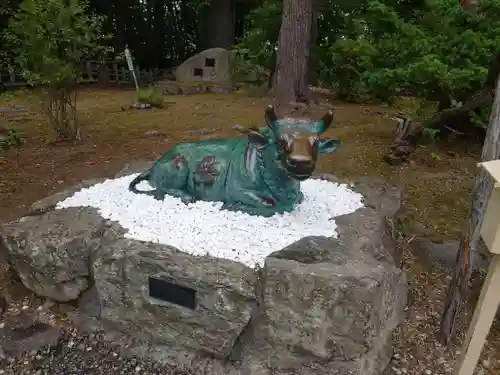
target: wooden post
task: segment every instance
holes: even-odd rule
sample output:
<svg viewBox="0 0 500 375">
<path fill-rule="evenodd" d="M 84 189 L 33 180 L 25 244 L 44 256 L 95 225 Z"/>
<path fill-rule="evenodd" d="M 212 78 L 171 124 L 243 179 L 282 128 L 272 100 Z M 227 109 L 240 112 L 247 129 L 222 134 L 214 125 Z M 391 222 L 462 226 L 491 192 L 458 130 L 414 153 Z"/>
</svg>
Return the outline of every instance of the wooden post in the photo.
<svg viewBox="0 0 500 375">
<path fill-rule="evenodd" d="M 9 73 L 10 81 L 11 83 L 15 83 L 16 79 L 16 75 L 15 70 L 11 67 L 9 67 Z"/>
<path fill-rule="evenodd" d="M 440 331 L 441 341 L 446 345 L 450 345 L 450 338 L 454 330 L 457 319 L 464 302 L 466 300 L 467 288 L 473 266 L 477 263 L 477 248 L 480 238 L 480 230 L 484 217 L 486 209 L 486 203 L 488 202 L 493 186 L 493 179 L 482 167 L 475 179 L 472 195 L 472 201 L 470 214 L 465 231 L 462 237 L 457 254 L 455 270 L 449 286 L 448 292 L 441 321 Z M 489 120 L 489 124 L 483 146 L 482 155 L 482 161 L 488 161 L 500 158 L 500 81 L 497 77 L 495 96 Z"/>
<path fill-rule="evenodd" d="M 105 84 L 109 83 L 109 74 L 108 65 L 105 63 L 101 63 L 97 65 L 97 81 Z"/>
<path fill-rule="evenodd" d="M 93 81 L 92 62 L 89 60 L 88 59 L 85 63 L 85 68 L 87 77 L 87 81 L 91 82 Z"/>
<path fill-rule="evenodd" d="M 117 84 L 119 81 L 119 75 L 118 66 L 115 62 L 113 65 L 114 79 L 113 81 L 116 81 Z"/>
<path fill-rule="evenodd" d="M 483 239 L 492 256 L 491 264 L 471 321 L 468 330 L 459 361 L 457 363 L 456 375 L 472 375 L 476 366 L 486 339 L 500 304 L 500 293 L 497 292 L 500 287 L 500 217 L 498 214 L 500 211 L 500 183 L 500 160 L 496 160 L 480 164 L 496 183 L 489 199 L 480 232 Z"/>
</svg>

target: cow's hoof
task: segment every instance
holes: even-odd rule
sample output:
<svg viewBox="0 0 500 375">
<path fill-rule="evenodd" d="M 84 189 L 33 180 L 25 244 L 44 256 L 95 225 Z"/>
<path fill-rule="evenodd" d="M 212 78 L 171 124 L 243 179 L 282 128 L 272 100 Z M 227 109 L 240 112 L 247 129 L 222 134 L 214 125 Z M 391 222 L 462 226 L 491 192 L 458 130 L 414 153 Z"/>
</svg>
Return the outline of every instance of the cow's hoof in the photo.
<svg viewBox="0 0 500 375">
<path fill-rule="evenodd" d="M 181 197 L 181 201 L 185 204 L 193 203 L 195 202 L 195 198 L 192 196 L 188 195 L 184 195 Z"/>
<path fill-rule="evenodd" d="M 164 200 L 165 196 L 164 194 L 156 194 L 153 196 L 155 200 L 162 201 Z"/>
</svg>

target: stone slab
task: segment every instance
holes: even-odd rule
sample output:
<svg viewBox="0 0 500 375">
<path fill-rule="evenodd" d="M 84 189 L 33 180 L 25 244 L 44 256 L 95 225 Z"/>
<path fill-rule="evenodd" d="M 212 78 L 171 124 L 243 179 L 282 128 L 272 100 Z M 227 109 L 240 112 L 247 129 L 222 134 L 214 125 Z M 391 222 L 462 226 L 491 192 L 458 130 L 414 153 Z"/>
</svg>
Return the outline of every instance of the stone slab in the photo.
<svg viewBox="0 0 500 375">
<path fill-rule="evenodd" d="M 102 320 L 113 325 L 118 329 L 145 341 L 152 341 L 169 346 L 171 350 L 188 348 L 203 354 L 224 358 L 228 356 L 236 340 L 250 320 L 251 314 L 257 303 L 255 293 L 256 275 L 251 269 L 237 262 L 225 260 L 217 260 L 211 257 L 194 257 L 168 246 L 154 244 L 125 239 L 121 239 L 101 249 L 93 265 L 95 285 L 102 306 L 101 315 Z M 151 297 L 149 283 L 151 277 L 195 290 L 196 309 L 192 310 L 186 307 Z"/>
</svg>

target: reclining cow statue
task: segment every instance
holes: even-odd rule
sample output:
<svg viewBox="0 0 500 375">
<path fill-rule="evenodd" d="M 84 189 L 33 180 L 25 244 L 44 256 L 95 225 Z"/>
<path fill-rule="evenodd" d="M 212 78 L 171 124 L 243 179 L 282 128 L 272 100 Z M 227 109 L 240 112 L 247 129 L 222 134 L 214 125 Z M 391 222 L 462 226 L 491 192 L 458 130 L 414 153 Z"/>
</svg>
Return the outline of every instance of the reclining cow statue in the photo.
<svg viewBox="0 0 500 375">
<path fill-rule="evenodd" d="M 315 169 L 318 154 L 330 154 L 340 145 L 340 140 L 326 140 L 319 137 L 330 127 L 333 120 L 333 114 L 331 110 L 319 121 L 299 119 L 278 119 L 273 107 L 269 106 L 264 113 L 267 127 L 263 129 L 235 127 L 239 132 L 248 135 L 244 138 L 220 139 L 178 144 L 165 154 L 150 168 L 135 178 L 130 184 L 129 188 L 132 192 L 151 195 L 162 201 L 166 195 L 180 198 L 186 204 L 199 200 L 223 202 L 223 209 L 245 212 L 249 214 L 269 217 L 276 213 L 290 211 L 304 199 L 300 189 L 300 182 L 310 177 Z M 148 181 L 154 190 L 142 191 L 136 188 L 141 181 Z"/>
</svg>

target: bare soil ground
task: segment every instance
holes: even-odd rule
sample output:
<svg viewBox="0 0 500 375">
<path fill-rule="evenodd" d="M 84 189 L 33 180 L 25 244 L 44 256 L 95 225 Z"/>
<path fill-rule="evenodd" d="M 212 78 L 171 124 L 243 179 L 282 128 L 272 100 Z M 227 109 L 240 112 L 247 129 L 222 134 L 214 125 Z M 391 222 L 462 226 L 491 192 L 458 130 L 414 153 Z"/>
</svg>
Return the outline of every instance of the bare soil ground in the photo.
<svg viewBox="0 0 500 375">
<path fill-rule="evenodd" d="M 0 158 L 0 222 L 16 219 L 25 213 L 33 202 L 56 191 L 89 178 L 111 176 L 126 164 L 138 159 L 154 159 L 177 143 L 191 140 L 236 136 L 232 124 L 264 126 L 264 108 L 270 101 L 266 98 L 249 96 L 244 93 L 166 97 L 166 108 L 147 110 L 121 110 L 128 107 L 135 97 L 132 90 L 86 88 L 80 93 L 78 102 L 79 118 L 84 139 L 76 143 L 51 143 L 52 136 L 34 95 L 24 90 L 0 97 L 0 108 L 10 107 L 23 108 L 24 112 L 0 111 L 0 127 L 13 126 L 20 132 L 25 142 L 18 157 L 13 149 Z M 405 236 L 421 236 L 431 240 L 457 239 L 468 211 L 471 187 L 480 153 L 481 144 L 447 139 L 418 148 L 409 164 L 399 167 L 388 166 L 382 159 L 386 148 L 393 138 L 396 123 L 389 119 L 390 114 L 407 105 L 403 102 L 392 108 L 373 105 L 360 105 L 329 101 L 335 112 L 335 125 L 326 136 L 340 138 L 343 142 L 337 153 L 320 159 L 318 167 L 320 172 L 332 173 L 346 180 L 353 180 L 364 175 L 388 180 L 404 189 L 404 211 L 401 230 Z M 438 322 L 447 283 L 446 274 L 421 265 L 415 261 L 411 247 L 401 240 L 406 250 L 406 266 L 409 272 L 411 290 L 406 319 L 395 336 L 396 355 L 389 370 L 396 374 L 450 374 L 455 352 L 451 353 L 435 343 Z M 35 307 L 40 301 L 10 279 L 5 266 L 0 263 L 0 288 L 14 305 L 27 302 Z M 482 358 L 485 374 L 497 374 L 500 370 L 500 332 L 496 329 Z M 319 119 L 326 107 L 315 111 Z"/>
</svg>

